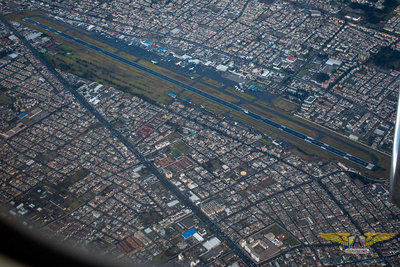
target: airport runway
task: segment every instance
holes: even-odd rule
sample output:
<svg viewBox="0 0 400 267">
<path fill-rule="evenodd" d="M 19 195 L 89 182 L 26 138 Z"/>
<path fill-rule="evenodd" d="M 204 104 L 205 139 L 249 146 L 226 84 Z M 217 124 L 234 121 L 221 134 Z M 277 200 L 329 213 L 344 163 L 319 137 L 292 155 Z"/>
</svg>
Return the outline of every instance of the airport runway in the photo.
<svg viewBox="0 0 400 267">
<path fill-rule="evenodd" d="M 239 112 L 249 117 L 266 124 L 269 126 L 291 135 L 295 137 L 336 155 L 346 160 L 350 161 L 370 170 L 374 169 L 375 165 L 327 144 L 308 136 L 294 130 L 250 111 L 248 111 L 239 106 L 217 97 L 186 84 L 160 73 L 124 58 L 118 55 L 91 44 L 80 39 L 70 35 L 28 18 L 24 18 L 23 20 L 46 30 L 54 33 L 69 40 L 96 51 L 121 62 L 130 66 L 136 68 L 184 89 L 199 95 L 235 111 Z"/>
</svg>

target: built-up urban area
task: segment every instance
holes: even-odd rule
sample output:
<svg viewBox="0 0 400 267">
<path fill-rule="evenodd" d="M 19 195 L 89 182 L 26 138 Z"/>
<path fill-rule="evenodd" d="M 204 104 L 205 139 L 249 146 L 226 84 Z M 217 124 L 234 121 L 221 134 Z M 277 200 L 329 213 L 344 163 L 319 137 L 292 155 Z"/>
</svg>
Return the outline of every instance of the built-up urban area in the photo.
<svg viewBox="0 0 400 267">
<path fill-rule="evenodd" d="M 199 64 L 213 67 L 236 80 L 243 78 L 247 81 L 256 80 L 262 83 L 266 91 L 282 95 L 301 105 L 295 115 L 341 134 L 352 140 L 360 142 L 380 151 L 390 154 L 393 136 L 394 115 L 399 84 L 397 71 L 390 71 L 369 65 L 371 59 L 384 47 L 391 46 L 398 49 L 398 8 L 394 12 L 394 16 L 387 21 L 382 31 L 366 26 L 354 10 L 345 5 L 326 1 L 136 1 L 116 0 L 112 1 L 29 1 L 29 8 L 46 10 L 47 15 L 59 21 L 133 45 L 140 46 L 163 55 L 172 55 L 184 64 Z M 357 3 L 373 5 L 379 10 L 382 1 L 351 1 Z M 350 14 L 341 19 L 337 16 L 340 11 Z"/>
<path fill-rule="evenodd" d="M 372 232 L 399 233 L 400 209 L 390 201 L 388 180 L 377 181 L 359 176 L 360 171 L 341 162 L 300 157 L 293 145 L 281 139 L 272 137 L 226 115 L 213 112 L 171 93 L 168 104 L 162 104 L 125 93 L 119 89 L 53 67 L 43 59 L 43 54 L 53 54 L 64 41 L 2 16 L 0 27 L 0 164 L 2 217 L 13 217 L 75 247 L 99 253 L 125 263 L 162 264 L 167 263 L 182 266 L 320 266 L 352 265 L 395 266 L 400 260 L 400 244 L 397 237 L 370 247 L 370 254 L 345 254 L 342 247 L 319 237 L 319 233 L 343 232 L 358 234 Z M 397 71 L 375 66 L 371 60 L 383 47 L 398 48 L 398 13 L 387 21 L 382 31 L 357 23 L 357 16 L 349 11 L 348 19 L 339 19 L 336 14 L 346 6 L 314 0 L 306 1 L 130 1 L 14 1 L 16 6 L 0 6 L 5 13 L 19 8 L 23 11 L 45 10 L 52 19 L 168 57 L 186 66 L 201 65 L 212 67 L 226 78 L 238 82 L 238 89 L 281 95 L 299 105 L 293 114 L 386 153 L 391 152 L 399 83 Z M 379 9 L 383 1 L 370 1 Z"/>
</svg>

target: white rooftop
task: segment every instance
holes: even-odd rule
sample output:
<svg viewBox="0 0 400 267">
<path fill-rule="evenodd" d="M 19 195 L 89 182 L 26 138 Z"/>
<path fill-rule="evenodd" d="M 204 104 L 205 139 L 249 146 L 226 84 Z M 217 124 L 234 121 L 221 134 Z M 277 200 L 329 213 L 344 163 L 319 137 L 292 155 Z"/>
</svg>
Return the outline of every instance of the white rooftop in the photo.
<svg viewBox="0 0 400 267">
<path fill-rule="evenodd" d="M 208 250 L 210 250 L 217 246 L 221 244 L 221 242 L 218 238 L 215 237 L 211 238 L 211 239 L 207 241 L 202 244 L 204 248 L 205 247 Z"/>
</svg>

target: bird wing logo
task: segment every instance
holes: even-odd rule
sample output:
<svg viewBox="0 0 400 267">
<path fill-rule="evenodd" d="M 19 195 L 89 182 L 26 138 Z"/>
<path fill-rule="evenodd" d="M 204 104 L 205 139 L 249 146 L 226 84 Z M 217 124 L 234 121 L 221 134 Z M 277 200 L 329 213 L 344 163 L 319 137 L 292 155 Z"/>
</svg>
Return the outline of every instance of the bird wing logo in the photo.
<svg viewBox="0 0 400 267">
<path fill-rule="evenodd" d="M 344 246 L 348 246 L 349 244 L 349 236 L 352 234 L 348 233 L 319 233 L 319 235 L 320 237 L 329 241 L 335 242 L 340 244 Z"/>
<path fill-rule="evenodd" d="M 396 233 L 365 233 L 364 235 L 366 238 L 366 246 L 370 246 L 378 242 L 386 241 L 387 240 L 391 239 L 396 236 Z"/>
<path fill-rule="evenodd" d="M 396 236 L 396 233 L 366 233 L 363 235 L 353 235 L 349 233 L 319 233 L 320 237 L 327 240 L 338 243 L 346 247 L 345 253 L 350 254 L 369 254 L 369 249 L 368 247 L 376 243 L 392 239 Z"/>
</svg>

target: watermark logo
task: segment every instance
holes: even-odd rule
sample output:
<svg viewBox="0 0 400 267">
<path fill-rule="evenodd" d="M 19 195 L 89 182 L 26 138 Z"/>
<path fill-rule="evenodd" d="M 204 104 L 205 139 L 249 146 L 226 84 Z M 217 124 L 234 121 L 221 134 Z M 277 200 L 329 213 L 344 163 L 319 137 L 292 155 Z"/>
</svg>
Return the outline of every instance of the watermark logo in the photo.
<svg viewBox="0 0 400 267">
<path fill-rule="evenodd" d="M 369 254 L 369 249 L 368 247 L 376 243 L 391 239 L 396 236 L 396 233 L 366 233 L 363 235 L 353 235 L 350 233 L 319 233 L 320 237 L 327 240 L 338 243 L 346 247 L 345 253 L 350 254 Z"/>
</svg>

